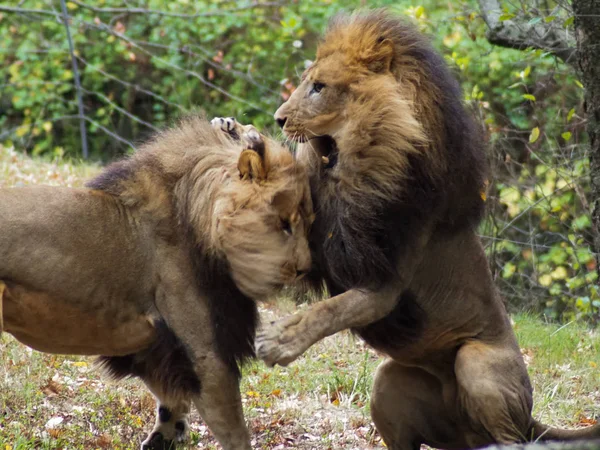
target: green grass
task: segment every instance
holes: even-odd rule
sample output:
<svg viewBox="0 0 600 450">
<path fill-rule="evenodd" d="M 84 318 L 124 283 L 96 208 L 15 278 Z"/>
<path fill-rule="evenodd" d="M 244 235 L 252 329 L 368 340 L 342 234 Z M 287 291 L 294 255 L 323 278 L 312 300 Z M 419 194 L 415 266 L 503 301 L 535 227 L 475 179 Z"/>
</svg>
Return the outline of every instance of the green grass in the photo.
<svg viewBox="0 0 600 450">
<path fill-rule="evenodd" d="M 600 335 L 597 330 L 591 330 L 583 324 L 572 322 L 562 326 L 554 324 L 544 324 L 538 318 L 527 315 L 520 315 L 514 318 L 516 334 L 528 365 L 529 372 L 534 382 L 535 401 L 534 416 L 546 423 L 556 425 L 573 425 L 584 423 L 598 413 L 600 402 Z"/>
<path fill-rule="evenodd" d="M 136 449 L 154 422 L 154 399 L 135 379 L 117 383 L 109 382 L 91 367 L 91 359 L 43 354 L 29 350 L 6 333 L 0 338 L 0 450 L 59 449 Z M 369 393 L 374 371 L 382 359 L 347 331 L 320 342 L 289 367 L 270 369 L 257 361 L 245 367 L 241 389 L 246 417 L 257 449 L 293 448 L 302 449 L 366 449 L 383 448 L 369 418 Z M 576 426 L 587 423 L 600 408 L 600 335 L 579 322 L 561 326 L 543 323 L 540 319 L 522 314 L 514 317 L 515 329 L 534 384 L 535 403 L 534 415 L 549 425 Z M 40 183 L 79 186 L 97 171 L 99 167 L 32 160 L 0 146 L 0 186 Z M 191 418 L 191 441 L 188 448 L 217 449 L 215 442 L 195 411 Z M 275 304 L 267 304 L 260 312 L 266 320 L 293 312 L 296 307 L 288 299 Z"/>
</svg>

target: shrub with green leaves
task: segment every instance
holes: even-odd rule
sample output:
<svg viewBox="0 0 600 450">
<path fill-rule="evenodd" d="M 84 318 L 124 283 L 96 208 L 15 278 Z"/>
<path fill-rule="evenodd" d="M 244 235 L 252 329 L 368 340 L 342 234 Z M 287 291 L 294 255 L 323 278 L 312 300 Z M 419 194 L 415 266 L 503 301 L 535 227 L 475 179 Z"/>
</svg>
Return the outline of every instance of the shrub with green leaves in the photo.
<svg viewBox="0 0 600 450">
<path fill-rule="evenodd" d="M 386 6 L 412 21 L 433 40 L 461 81 L 466 100 L 479 118 L 487 140 L 492 172 L 487 196 L 490 213 L 480 229 L 499 288 L 512 306 L 538 311 L 553 319 L 598 321 L 600 308 L 597 273 L 591 242 L 589 167 L 582 104 L 582 88 L 573 68 L 536 49 L 511 50 L 489 44 L 477 0 L 440 3 L 434 0 L 369 1 L 331 0 L 276 1 L 180 0 L 173 1 L 73 0 L 66 3 L 81 80 L 86 125 L 92 157 L 107 160 L 130 149 L 176 116 L 200 109 L 209 116 L 231 116 L 274 132 L 272 113 L 289 96 L 314 53 L 318 38 L 330 16 L 341 9 Z M 78 157 L 81 153 L 77 100 L 65 27 L 58 2 L 47 0 L 23 0 L 10 7 L 0 6 L 0 85 L 0 141 L 33 154 Z M 533 25 L 542 21 L 558 25 L 566 32 L 573 32 L 573 17 L 565 1 L 531 1 L 501 2 L 500 21 L 520 19 Z"/>
</svg>

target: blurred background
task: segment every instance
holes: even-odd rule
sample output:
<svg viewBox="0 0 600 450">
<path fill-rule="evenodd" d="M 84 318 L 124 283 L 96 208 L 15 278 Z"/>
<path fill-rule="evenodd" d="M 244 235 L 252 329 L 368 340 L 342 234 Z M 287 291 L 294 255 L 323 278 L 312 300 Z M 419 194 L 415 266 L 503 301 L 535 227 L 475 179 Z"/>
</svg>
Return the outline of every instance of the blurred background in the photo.
<svg viewBox="0 0 600 450">
<path fill-rule="evenodd" d="M 319 34 L 325 29 L 328 18 L 339 10 L 385 6 L 412 21 L 433 39 L 435 47 L 442 52 L 462 83 L 465 98 L 485 132 L 487 152 L 493 174 L 487 195 L 489 212 L 481 230 L 495 278 L 510 308 L 535 312 L 553 321 L 581 320 L 595 325 L 599 318 L 600 302 L 590 212 L 589 159 L 583 108 L 583 85 L 578 79 L 572 50 L 574 17 L 568 2 L 551 0 L 374 1 L 283 0 L 279 1 L 109 0 L 90 1 L 12 0 L 0 6 L 0 144 L 6 149 L 60 162 L 86 159 L 105 162 L 132 151 L 157 130 L 187 112 L 202 111 L 210 116 L 232 116 L 275 134 L 272 112 L 292 93 L 302 72 L 314 56 Z M 503 26 L 517 35 L 502 35 Z M 519 31 L 527 38 L 519 44 Z"/>
</svg>

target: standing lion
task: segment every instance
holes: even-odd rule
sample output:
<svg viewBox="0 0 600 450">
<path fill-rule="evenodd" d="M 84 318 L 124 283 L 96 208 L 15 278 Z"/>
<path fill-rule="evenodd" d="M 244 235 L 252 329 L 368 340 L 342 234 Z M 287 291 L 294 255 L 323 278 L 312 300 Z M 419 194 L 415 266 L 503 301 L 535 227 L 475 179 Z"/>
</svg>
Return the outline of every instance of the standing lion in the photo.
<svg viewBox="0 0 600 450">
<path fill-rule="evenodd" d="M 473 448 L 495 443 L 505 444 L 539 439 L 570 439 L 600 436 L 600 426 L 577 431 L 552 430 L 532 419 L 532 388 L 506 310 L 494 284 L 476 229 L 483 212 L 486 168 L 482 139 L 462 104 L 460 88 L 442 59 L 423 36 L 412 27 L 382 10 L 335 17 L 318 49 L 315 63 L 303 73 L 301 84 L 274 115 L 288 137 L 299 142 L 298 158 L 309 167 L 316 218 L 309 238 L 314 251 L 314 269 L 310 276 L 318 285 L 323 280 L 334 297 L 315 304 L 310 309 L 279 321 L 258 335 L 257 352 L 268 364 L 289 364 L 318 340 L 344 329 L 352 329 L 370 345 L 388 356 L 376 373 L 371 405 L 372 417 L 388 448 L 395 450 L 417 450 L 421 444 L 444 448 Z"/>
<path fill-rule="evenodd" d="M 313 217 L 307 174 L 301 165 L 295 163 L 287 150 L 272 141 L 264 141 L 254 129 L 242 129 L 230 120 L 216 120 L 216 130 L 202 118 L 191 118 L 162 133 L 128 159 L 113 164 L 83 189 L 39 187 L 0 189 L 0 332 L 6 331 L 30 347 L 44 352 L 85 355 L 102 355 L 101 362 L 115 377 L 139 376 L 159 401 L 156 426 L 141 448 L 166 450 L 185 435 L 187 415 L 192 401 L 224 450 L 250 450 L 250 440 L 243 416 L 238 384 L 240 375 L 237 363 L 254 354 L 253 344 L 258 317 L 254 299 L 262 299 L 310 268 L 307 233 Z M 241 143 L 220 130 L 225 127 Z"/>
</svg>

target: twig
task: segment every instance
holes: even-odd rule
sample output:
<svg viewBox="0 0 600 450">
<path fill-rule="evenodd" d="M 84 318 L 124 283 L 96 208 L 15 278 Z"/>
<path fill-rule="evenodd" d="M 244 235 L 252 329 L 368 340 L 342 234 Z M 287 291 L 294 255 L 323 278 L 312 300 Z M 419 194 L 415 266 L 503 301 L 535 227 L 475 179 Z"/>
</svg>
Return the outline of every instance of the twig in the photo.
<svg viewBox="0 0 600 450">
<path fill-rule="evenodd" d="M 77 61 L 74 51 L 74 48 L 71 36 L 69 24 L 69 18 L 66 6 L 65 0 L 61 0 L 62 13 L 68 41 L 74 75 L 75 82 L 79 116 L 81 117 L 80 122 L 80 129 L 82 144 L 82 155 L 84 159 L 88 159 L 88 150 L 87 133 L 85 124 L 83 103 L 82 96 L 82 92 L 78 68 Z"/>
<path fill-rule="evenodd" d="M 516 20 L 501 20 L 502 10 L 499 0 L 478 0 L 482 16 L 488 27 L 487 38 L 490 43 L 504 47 L 524 50 L 523 49 L 529 48 L 541 49 L 555 55 L 566 63 L 572 65 L 576 63 L 577 58 L 574 57 L 576 53 L 575 40 L 573 36 L 565 30 L 561 30 L 553 23 L 534 23 Z"/>
<path fill-rule="evenodd" d="M 189 18 L 207 17 L 228 15 L 229 14 L 256 8 L 279 7 L 284 5 L 284 2 L 255 2 L 251 4 L 229 9 L 190 14 L 169 12 L 165 11 L 134 7 L 96 7 L 76 0 L 72 0 L 73 3 L 81 7 L 92 11 L 96 13 L 125 14 L 150 14 L 168 17 Z"/>
</svg>

